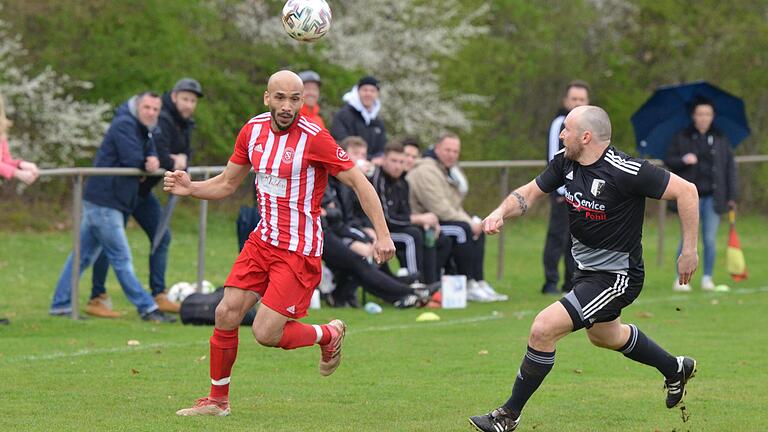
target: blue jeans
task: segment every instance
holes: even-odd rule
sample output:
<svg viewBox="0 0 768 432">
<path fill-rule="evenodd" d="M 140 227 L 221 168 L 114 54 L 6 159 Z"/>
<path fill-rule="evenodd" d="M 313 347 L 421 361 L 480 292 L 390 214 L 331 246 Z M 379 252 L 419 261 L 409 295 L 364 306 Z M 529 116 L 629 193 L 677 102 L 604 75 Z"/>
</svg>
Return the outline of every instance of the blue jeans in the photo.
<svg viewBox="0 0 768 432">
<path fill-rule="evenodd" d="M 703 237 L 704 255 L 703 275 L 712 277 L 716 256 L 716 238 L 721 216 L 715 212 L 714 205 L 714 198 L 710 195 L 708 196 L 703 196 L 699 198 L 700 222 Z M 682 249 L 682 239 L 678 248 L 677 256 L 680 256 Z"/>
<path fill-rule="evenodd" d="M 152 243 L 160 223 L 162 208 L 156 196 L 151 192 L 145 197 L 139 196 L 136 207 L 132 215 L 144 231 L 148 237 L 151 251 Z M 149 284 L 153 297 L 165 291 L 165 274 L 167 266 L 168 251 L 171 238 L 170 230 L 168 230 L 163 237 L 155 252 L 149 255 L 149 267 L 150 271 Z M 102 252 L 94 263 L 92 277 L 92 299 L 106 292 L 105 285 L 109 264 L 106 254 Z M 124 221 L 127 225 L 127 216 Z"/>
<path fill-rule="evenodd" d="M 140 315 L 158 309 L 154 299 L 146 292 L 137 278 L 134 271 L 131 254 L 124 227 L 124 216 L 120 210 L 99 206 L 84 200 L 80 239 L 81 257 L 79 276 L 92 264 L 97 256 L 103 249 L 109 262 L 112 266 L 126 296 L 136 307 Z M 71 288 L 73 254 L 70 253 L 57 283 L 52 303 L 49 312 L 56 314 L 71 312 Z"/>
</svg>

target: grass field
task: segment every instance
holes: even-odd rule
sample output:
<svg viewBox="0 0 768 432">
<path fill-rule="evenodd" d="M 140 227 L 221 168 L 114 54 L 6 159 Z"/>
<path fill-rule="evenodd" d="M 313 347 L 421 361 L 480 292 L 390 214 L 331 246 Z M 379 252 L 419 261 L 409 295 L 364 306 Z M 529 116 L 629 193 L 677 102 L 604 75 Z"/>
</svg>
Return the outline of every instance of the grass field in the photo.
<svg viewBox="0 0 768 432">
<path fill-rule="evenodd" d="M 10 316 L 13 325 L 0 327 L 0 431 L 54 430 L 165 431 L 229 430 L 274 431 L 469 431 L 466 417 L 493 409 L 506 399 L 526 346 L 527 331 L 535 312 L 554 300 L 538 293 L 542 279 L 540 259 L 546 221 L 533 218 L 513 223 L 507 231 L 506 278 L 495 282 L 496 242 L 488 241 L 487 274 L 498 290 L 512 296 L 508 303 L 473 304 L 465 310 L 437 311 L 443 320 L 435 323 L 416 323 L 417 310 L 398 311 L 387 307 L 379 316 L 352 309 L 313 311 L 306 322 L 324 322 L 335 316 L 346 320 L 350 326 L 342 366 L 331 378 L 321 378 L 317 372 L 318 348 L 289 351 L 259 347 L 244 327 L 232 384 L 232 416 L 228 418 L 177 418 L 173 413 L 208 392 L 208 343 L 211 327 L 144 324 L 124 298 L 112 274 L 108 286 L 118 309 L 126 312 L 124 319 L 71 321 L 46 315 L 53 287 L 72 241 L 69 232 L 2 231 L 0 254 L 0 316 Z M 723 295 L 697 291 L 687 295 L 672 293 L 672 256 L 677 243 L 677 222 L 668 223 L 667 263 L 662 269 L 655 264 L 656 233 L 653 220 L 646 224 L 646 286 L 638 301 L 623 313 L 624 322 L 633 322 L 673 353 L 694 356 L 700 363 L 699 375 L 692 382 L 687 400 L 690 421 L 682 423 L 679 410 L 664 409 L 662 379 L 654 369 L 631 362 L 617 353 L 591 347 L 584 334 L 571 335 L 559 344 L 555 368 L 526 408 L 520 431 L 768 431 L 768 376 L 765 372 L 768 349 L 766 310 L 768 306 L 768 218 L 749 217 L 740 222 L 740 231 L 751 277 Z M 236 253 L 233 216 L 214 212 L 209 221 L 207 279 L 222 284 Z M 194 212 L 184 211 L 175 219 L 168 282 L 195 279 L 197 236 Z M 141 281 L 146 280 L 147 241 L 134 227 L 129 232 Z M 727 283 L 721 246 L 715 280 Z M 88 272 L 81 283 L 81 305 L 86 302 L 90 276 Z M 724 245 L 726 229 L 722 227 L 719 245 Z M 126 346 L 130 339 L 140 340 L 140 346 Z"/>
</svg>

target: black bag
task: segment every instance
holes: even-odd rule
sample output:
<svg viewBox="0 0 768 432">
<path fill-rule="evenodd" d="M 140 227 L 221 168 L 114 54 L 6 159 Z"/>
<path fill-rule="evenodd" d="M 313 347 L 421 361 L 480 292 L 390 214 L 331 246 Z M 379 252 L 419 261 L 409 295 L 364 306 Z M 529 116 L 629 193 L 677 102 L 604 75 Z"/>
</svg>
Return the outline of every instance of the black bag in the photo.
<svg viewBox="0 0 768 432">
<path fill-rule="evenodd" d="M 195 293 L 188 296 L 181 304 L 180 315 L 183 324 L 202 325 L 215 325 L 215 310 L 217 306 L 223 298 L 224 292 L 224 288 L 220 288 L 210 294 Z M 256 314 L 256 309 L 253 308 L 247 312 L 240 325 L 252 325 Z"/>
</svg>

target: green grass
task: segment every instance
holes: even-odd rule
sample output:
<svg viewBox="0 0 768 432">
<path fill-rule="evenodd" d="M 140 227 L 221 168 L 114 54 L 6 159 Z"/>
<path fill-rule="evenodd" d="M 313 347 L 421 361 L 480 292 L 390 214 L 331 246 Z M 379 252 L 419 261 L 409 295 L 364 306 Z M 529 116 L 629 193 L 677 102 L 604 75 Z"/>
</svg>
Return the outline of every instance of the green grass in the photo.
<svg viewBox="0 0 768 432">
<path fill-rule="evenodd" d="M 488 241 L 487 271 L 498 290 L 511 295 L 509 303 L 473 304 L 465 310 L 437 311 L 443 320 L 436 323 L 416 323 L 418 311 L 385 309 L 381 316 L 350 309 L 313 311 L 306 322 L 324 322 L 335 316 L 345 319 L 350 327 L 341 368 L 331 378 L 321 378 L 317 372 L 318 348 L 289 351 L 259 347 L 244 327 L 232 384 L 232 416 L 228 418 L 177 418 L 173 412 L 208 392 L 208 344 L 211 327 L 144 324 L 126 300 L 112 274 L 107 284 L 118 309 L 126 312 L 124 319 L 74 321 L 46 316 L 53 287 L 71 245 L 69 232 L 3 231 L 0 258 L 0 315 L 10 316 L 13 325 L 0 327 L 0 431 L 36 430 L 185 431 L 202 430 L 311 431 L 468 431 L 467 417 L 496 407 L 507 398 L 526 345 L 527 330 L 535 313 L 554 299 L 538 294 L 542 278 L 540 258 L 546 224 L 542 218 L 517 221 L 507 229 L 506 278 L 495 282 L 496 240 Z M 749 217 L 740 222 L 740 234 L 750 270 L 750 280 L 732 285 L 733 291 L 727 294 L 692 293 L 684 295 L 672 294 L 672 256 L 677 243 L 677 222 L 669 221 L 663 269 L 655 264 L 656 234 L 653 218 L 646 225 L 646 287 L 636 303 L 624 311 L 623 320 L 634 323 L 672 352 L 697 357 L 701 366 L 687 399 L 691 420 L 682 424 L 679 410 L 664 409 L 662 379 L 656 371 L 623 358 L 620 354 L 591 347 L 582 331 L 560 342 L 555 367 L 526 409 L 520 431 L 759 431 L 768 429 L 764 407 L 768 399 L 768 375 L 764 373 L 768 342 L 765 314 L 768 303 L 768 231 L 765 217 Z M 213 212 L 209 221 L 206 278 L 220 285 L 236 255 L 233 215 Z M 175 219 L 168 281 L 193 280 L 196 274 L 196 215 L 186 208 Z M 140 280 L 146 280 L 147 241 L 139 230 L 129 229 Z M 726 283 L 722 246 L 714 279 Z M 90 273 L 81 282 L 81 305 L 87 300 Z M 128 347 L 129 339 L 140 340 L 140 347 Z M 719 245 L 724 245 L 726 229 L 722 227 Z"/>
</svg>

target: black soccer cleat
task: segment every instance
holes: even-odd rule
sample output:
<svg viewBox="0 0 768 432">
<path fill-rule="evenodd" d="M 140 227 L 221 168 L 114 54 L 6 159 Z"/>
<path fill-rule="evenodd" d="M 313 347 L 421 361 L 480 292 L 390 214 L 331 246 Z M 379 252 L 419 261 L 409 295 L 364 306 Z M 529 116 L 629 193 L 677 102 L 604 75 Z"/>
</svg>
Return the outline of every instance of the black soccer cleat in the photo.
<svg viewBox="0 0 768 432">
<path fill-rule="evenodd" d="M 675 377 L 665 380 L 665 388 L 667 389 L 666 406 L 671 409 L 681 404 L 686 393 L 686 385 L 688 381 L 694 377 L 697 371 L 697 363 L 695 359 L 682 356 L 677 356 L 678 366 L 678 371 Z"/>
<path fill-rule="evenodd" d="M 469 422 L 474 426 L 476 430 L 483 432 L 507 432 L 514 431 L 517 427 L 520 421 L 520 417 L 515 418 L 507 409 L 502 406 L 485 415 L 470 417 Z"/>
</svg>

